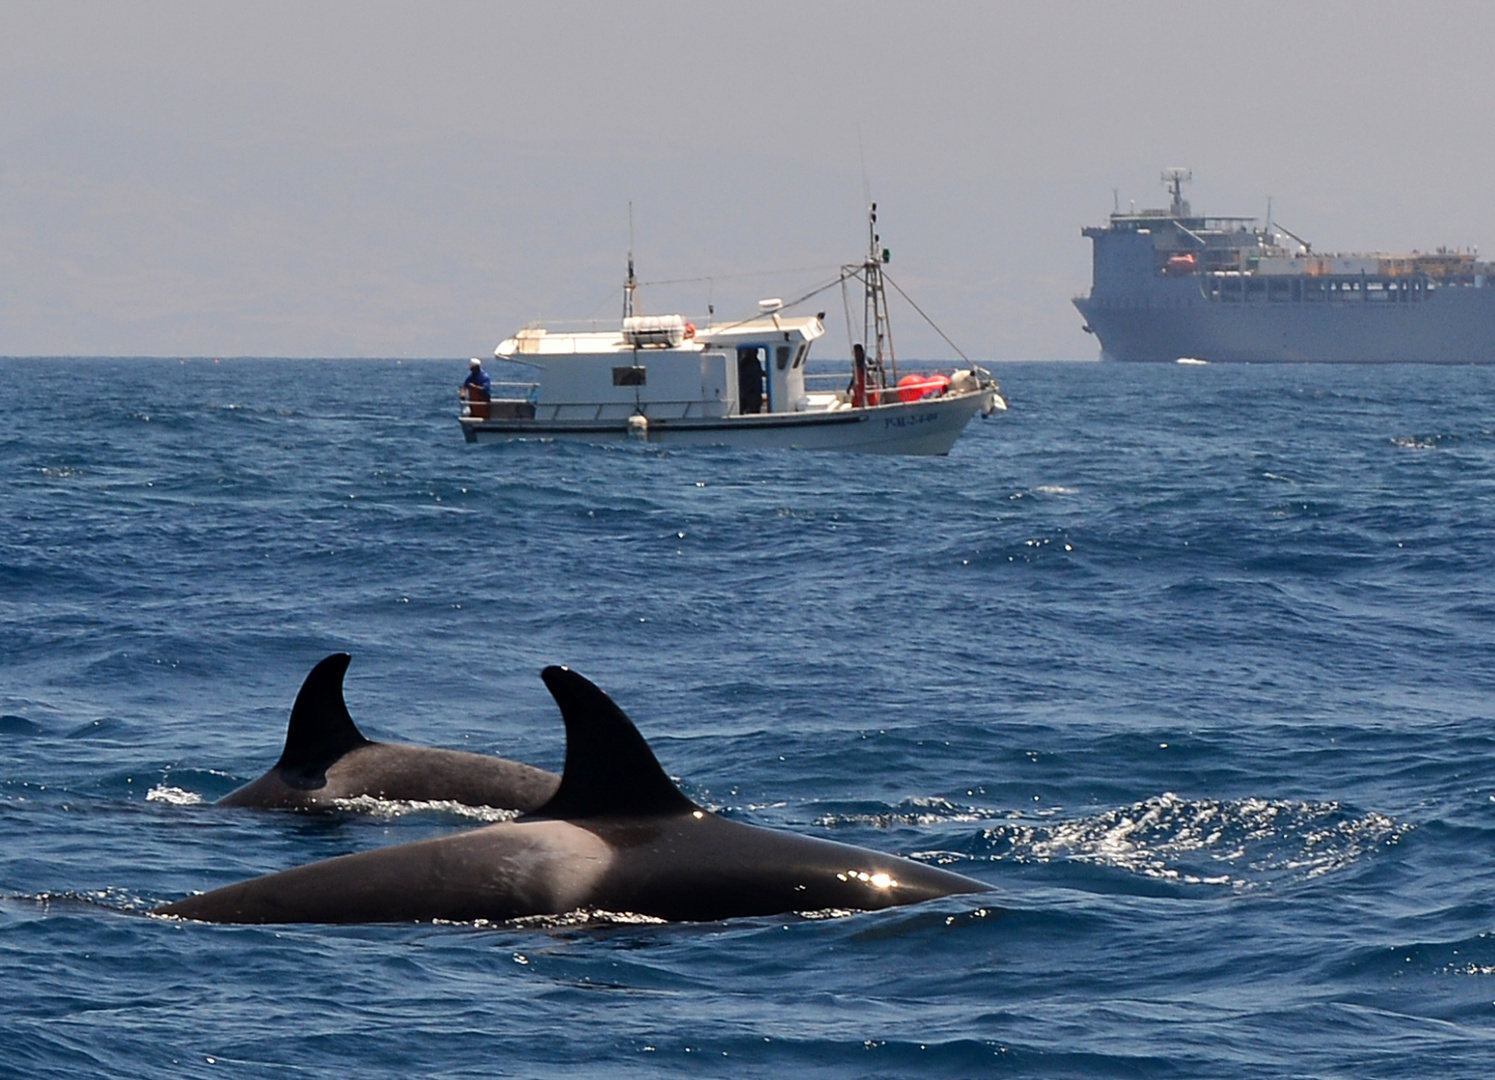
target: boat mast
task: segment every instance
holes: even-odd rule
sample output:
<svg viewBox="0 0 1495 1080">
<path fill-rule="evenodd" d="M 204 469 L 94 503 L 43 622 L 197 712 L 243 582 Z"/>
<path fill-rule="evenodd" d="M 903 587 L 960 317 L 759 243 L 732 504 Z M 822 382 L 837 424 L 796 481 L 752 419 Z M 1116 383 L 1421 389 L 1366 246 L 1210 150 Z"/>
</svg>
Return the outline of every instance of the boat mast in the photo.
<svg viewBox="0 0 1495 1080">
<path fill-rule="evenodd" d="M 865 288 L 864 307 L 864 339 L 874 345 L 866 362 L 877 387 L 886 387 L 897 382 L 896 360 L 894 354 L 881 265 L 890 259 L 890 251 L 879 248 L 880 238 L 876 231 L 876 203 L 870 203 L 868 216 L 869 242 L 868 256 L 862 267 Z"/>
<path fill-rule="evenodd" d="M 629 240 L 627 252 L 627 276 L 625 281 L 623 299 L 623 316 L 625 320 L 633 316 L 635 311 L 635 299 L 636 283 L 633 254 L 633 216 L 631 200 L 628 205 L 629 229 Z"/>
</svg>

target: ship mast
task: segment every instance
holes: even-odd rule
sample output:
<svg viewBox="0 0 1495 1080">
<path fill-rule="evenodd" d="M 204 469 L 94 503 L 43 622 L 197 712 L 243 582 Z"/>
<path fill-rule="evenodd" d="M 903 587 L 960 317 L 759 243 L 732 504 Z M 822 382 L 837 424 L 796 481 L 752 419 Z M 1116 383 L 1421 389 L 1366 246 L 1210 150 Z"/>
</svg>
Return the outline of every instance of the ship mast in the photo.
<svg viewBox="0 0 1495 1080">
<path fill-rule="evenodd" d="M 868 211 L 869 251 L 862 268 L 865 291 L 864 302 L 864 327 L 863 340 L 872 342 L 873 348 L 866 362 L 872 379 L 878 387 L 886 387 L 897 382 L 897 372 L 881 265 L 890 260 L 890 250 L 879 247 L 880 238 L 876 230 L 877 210 L 876 203 L 871 203 Z"/>
<path fill-rule="evenodd" d="M 623 293 L 623 317 L 625 321 L 635 314 L 635 293 L 637 285 L 635 274 L 633 254 L 633 244 L 634 238 L 632 201 L 628 205 L 629 229 L 629 240 L 627 254 L 627 273 Z"/>
<path fill-rule="evenodd" d="M 1171 196 L 1170 215 L 1176 218 L 1186 218 L 1191 216 L 1191 208 L 1188 202 L 1182 195 L 1182 184 L 1186 181 L 1192 181 L 1192 173 L 1190 169 L 1174 167 L 1164 170 L 1162 174 L 1162 183 L 1169 189 Z"/>
</svg>

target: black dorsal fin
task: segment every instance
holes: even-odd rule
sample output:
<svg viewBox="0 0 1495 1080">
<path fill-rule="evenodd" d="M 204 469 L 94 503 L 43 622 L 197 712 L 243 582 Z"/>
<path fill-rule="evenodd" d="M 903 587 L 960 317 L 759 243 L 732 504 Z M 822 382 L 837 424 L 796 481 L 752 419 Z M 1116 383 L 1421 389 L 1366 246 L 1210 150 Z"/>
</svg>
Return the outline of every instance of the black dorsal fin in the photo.
<svg viewBox="0 0 1495 1080">
<path fill-rule="evenodd" d="M 541 675 L 561 710 L 566 729 L 567 743 L 565 763 L 560 786 L 549 802 L 533 813 L 538 816 L 562 819 L 578 819 L 608 815 L 637 816 L 682 813 L 698 809 L 665 774 L 649 746 L 627 715 L 601 690 L 585 678 L 565 667 L 549 666 Z"/>
<path fill-rule="evenodd" d="M 351 659 L 349 654 L 338 653 L 326 657 L 313 668 L 302 684 L 291 711 L 284 750 L 275 768 L 310 777 L 320 776 L 336 760 L 351 750 L 371 743 L 358 730 L 345 705 L 343 694 L 343 679 Z"/>
</svg>

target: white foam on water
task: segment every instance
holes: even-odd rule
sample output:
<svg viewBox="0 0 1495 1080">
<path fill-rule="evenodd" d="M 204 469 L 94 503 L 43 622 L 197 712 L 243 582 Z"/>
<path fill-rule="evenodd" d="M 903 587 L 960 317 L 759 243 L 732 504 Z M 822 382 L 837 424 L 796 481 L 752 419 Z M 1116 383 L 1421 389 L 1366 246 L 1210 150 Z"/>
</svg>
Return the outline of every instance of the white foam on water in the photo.
<svg viewBox="0 0 1495 1080">
<path fill-rule="evenodd" d="M 1092 817 L 1036 825 L 1006 824 L 987 830 L 986 838 L 1006 848 L 996 858 L 1026 863 L 1068 860 L 1118 868 L 1152 878 L 1194 884 L 1257 887 L 1284 879 L 1311 879 L 1346 868 L 1376 849 L 1398 841 L 1412 828 L 1384 814 L 1372 813 L 1350 817 L 1338 803 L 1249 798 L 1234 800 L 1189 800 L 1170 792 Z"/>
<path fill-rule="evenodd" d="M 436 813 L 461 817 L 486 823 L 491 823 L 514 820 L 521 815 L 517 810 L 482 806 L 471 806 L 448 800 L 389 800 L 367 795 L 333 800 L 335 808 L 386 818 L 396 818 L 412 814 Z"/>
<path fill-rule="evenodd" d="M 175 805 L 199 805 L 205 801 L 202 795 L 184 789 L 162 784 L 152 787 L 148 792 L 146 798 L 147 802 L 160 802 Z"/>
</svg>

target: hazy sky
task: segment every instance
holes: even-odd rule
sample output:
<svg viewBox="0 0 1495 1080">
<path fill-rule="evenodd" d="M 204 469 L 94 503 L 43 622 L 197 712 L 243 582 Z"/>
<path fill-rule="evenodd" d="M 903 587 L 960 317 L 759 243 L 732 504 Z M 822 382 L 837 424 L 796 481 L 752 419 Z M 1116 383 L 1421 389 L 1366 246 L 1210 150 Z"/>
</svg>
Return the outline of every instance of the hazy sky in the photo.
<svg viewBox="0 0 1495 1080">
<path fill-rule="evenodd" d="M 1495 247 L 1495 150 L 1490 55 L 1495 42 L 1495 3 L 1376 2 L 1129 3 L 857 2 L 359 3 L 19 3 L 0 0 L 0 355 L 486 356 L 498 340 L 531 319 L 615 316 L 632 204 L 637 268 L 642 281 L 712 277 L 640 292 L 644 310 L 744 314 L 758 297 L 801 293 L 865 250 L 864 184 L 879 203 L 890 274 L 975 359 L 1093 358 L 1096 347 L 1068 300 L 1089 287 L 1089 245 L 1078 229 L 1129 203 L 1162 205 L 1161 168 L 1191 166 L 1197 211 L 1262 215 L 1271 196 L 1276 219 L 1323 250 Z M 945 357 L 951 352 L 910 314 L 894 310 L 900 356 Z M 820 355 L 845 355 L 841 297 L 834 291 L 808 309 L 828 311 L 832 337 Z"/>
</svg>

